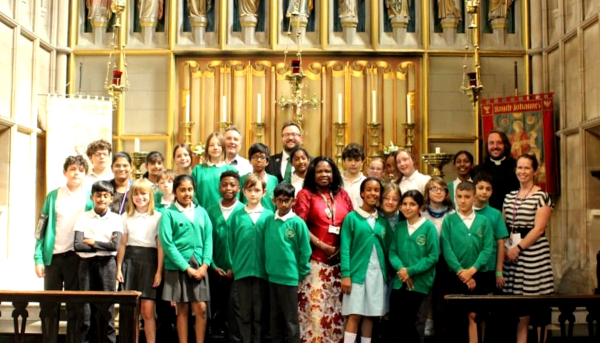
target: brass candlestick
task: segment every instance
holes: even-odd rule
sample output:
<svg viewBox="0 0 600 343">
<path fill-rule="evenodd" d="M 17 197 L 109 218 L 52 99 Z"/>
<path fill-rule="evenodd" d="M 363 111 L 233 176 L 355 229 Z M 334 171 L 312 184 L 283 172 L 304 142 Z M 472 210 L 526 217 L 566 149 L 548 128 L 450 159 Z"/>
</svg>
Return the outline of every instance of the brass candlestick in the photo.
<svg viewBox="0 0 600 343">
<path fill-rule="evenodd" d="M 264 131 L 266 126 L 266 123 L 264 122 L 252 122 L 252 125 L 255 130 L 254 135 L 256 137 L 255 141 L 260 143 L 264 143 L 263 139 L 264 135 Z"/>
<path fill-rule="evenodd" d="M 182 122 L 181 125 L 185 129 L 184 136 L 184 143 L 189 146 L 191 146 L 191 140 L 192 132 L 191 134 L 192 128 L 195 124 L 195 122 Z"/>
<path fill-rule="evenodd" d="M 133 152 L 132 155 L 132 159 L 134 167 L 133 173 L 134 177 L 134 179 L 138 179 L 142 178 L 143 174 L 141 170 L 141 165 L 145 163 L 148 152 Z"/>
<path fill-rule="evenodd" d="M 335 134 L 336 158 L 336 162 L 338 166 L 341 166 L 343 161 L 342 160 L 342 151 L 345 144 L 345 131 L 346 123 L 340 122 L 336 123 L 334 123 L 335 130 Z"/>
<path fill-rule="evenodd" d="M 224 133 L 227 128 L 233 124 L 230 122 L 220 122 L 219 125 L 221 134 L 222 133 Z"/>
<path fill-rule="evenodd" d="M 406 143 L 405 144 L 405 149 L 411 152 L 414 145 L 414 133 L 415 123 L 403 123 L 402 125 L 404 126 L 405 130 Z"/>
<path fill-rule="evenodd" d="M 369 156 L 371 160 L 372 159 L 376 157 L 379 157 L 379 145 L 380 147 L 379 138 L 379 128 L 381 127 L 381 123 L 375 122 L 373 122 L 368 124 L 369 130 L 369 134 L 371 141 L 370 145 L 371 149 L 371 152 Z"/>
<path fill-rule="evenodd" d="M 422 154 L 422 160 L 429 164 L 433 169 L 432 173 L 429 175 L 434 176 L 443 177 L 444 175 L 443 170 L 443 166 L 450 162 L 453 156 L 452 154 L 438 152 L 434 153 Z"/>
</svg>

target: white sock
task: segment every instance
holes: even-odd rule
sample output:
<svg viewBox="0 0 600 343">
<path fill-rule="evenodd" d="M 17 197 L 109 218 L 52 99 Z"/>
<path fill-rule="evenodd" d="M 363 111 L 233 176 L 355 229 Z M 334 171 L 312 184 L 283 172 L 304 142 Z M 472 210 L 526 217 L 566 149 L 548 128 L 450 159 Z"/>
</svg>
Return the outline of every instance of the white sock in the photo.
<svg viewBox="0 0 600 343">
<path fill-rule="evenodd" d="M 357 334 L 356 333 L 344 332 L 344 343 L 355 343 L 356 341 Z"/>
<path fill-rule="evenodd" d="M 371 343 L 371 339 L 373 338 L 369 337 L 361 337 L 361 343 Z"/>
</svg>

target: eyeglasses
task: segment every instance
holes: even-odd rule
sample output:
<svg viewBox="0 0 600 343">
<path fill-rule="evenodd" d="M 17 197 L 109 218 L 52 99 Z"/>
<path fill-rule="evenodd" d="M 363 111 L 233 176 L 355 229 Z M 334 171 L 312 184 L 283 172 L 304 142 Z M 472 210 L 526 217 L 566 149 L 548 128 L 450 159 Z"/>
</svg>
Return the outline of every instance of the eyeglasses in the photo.
<svg viewBox="0 0 600 343">
<path fill-rule="evenodd" d="M 259 155 L 257 156 L 253 156 L 249 159 L 254 160 L 261 161 L 266 160 L 269 158 L 266 156 Z"/>
<path fill-rule="evenodd" d="M 430 188 L 430 191 L 436 193 L 441 192 L 439 193 L 444 192 L 448 189 L 445 187 L 434 187 Z"/>
<path fill-rule="evenodd" d="M 110 154 L 106 153 L 97 152 L 93 154 L 93 156 L 98 158 L 103 157 L 108 157 L 108 155 Z"/>
<path fill-rule="evenodd" d="M 302 135 L 299 133 L 286 133 L 282 134 L 282 137 L 285 138 L 295 137 L 299 137 Z"/>
<path fill-rule="evenodd" d="M 275 202 L 286 205 L 290 204 L 293 199 L 294 198 L 275 198 Z"/>
</svg>

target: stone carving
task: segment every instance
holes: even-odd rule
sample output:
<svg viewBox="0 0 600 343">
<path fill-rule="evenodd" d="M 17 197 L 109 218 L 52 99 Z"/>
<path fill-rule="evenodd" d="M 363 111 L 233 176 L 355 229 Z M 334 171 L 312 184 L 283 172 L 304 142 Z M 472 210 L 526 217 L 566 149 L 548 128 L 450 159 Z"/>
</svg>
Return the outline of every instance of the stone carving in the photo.
<svg viewBox="0 0 600 343">
<path fill-rule="evenodd" d="M 438 0 L 438 18 L 442 19 L 449 18 L 462 19 L 460 4 L 455 0 Z"/>
<path fill-rule="evenodd" d="M 339 10 L 339 15 L 340 19 L 351 18 L 357 18 L 357 0 L 338 0 Z"/>
<path fill-rule="evenodd" d="M 250 17 L 257 18 L 258 16 L 258 11 L 260 0 L 238 0 L 237 3 L 241 22 L 244 22 L 244 17 Z"/>
<path fill-rule="evenodd" d="M 188 6 L 189 14 L 191 18 L 198 17 L 206 17 L 208 12 L 210 9 L 212 5 L 212 1 L 210 0 L 187 0 Z"/>
<path fill-rule="evenodd" d="M 385 4 L 387 9 L 388 17 L 391 21 L 392 19 L 401 17 L 406 18 L 410 18 L 409 12 L 410 0 L 386 0 Z"/>
<path fill-rule="evenodd" d="M 110 6 L 111 0 L 86 0 L 86 6 L 88 10 L 88 17 L 92 22 L 93 26 L 94 19 L 103 18 L 105 22 L 111 17 L 112 13 L 110 10 Z"/>
<path fill-rule="evenodd" d="M 141 0 L 138 2 L 139 16 L 140 20 L 142 24 L 146 22 L 150 22 L 155 23 L 162 18 L 164 9 L 164 0 Z"/>
<path fill-rule="evenodd" d="M 501 19 L 505 19 L 507 16 L 508 9 L 515 0 L 489 0 L 488 13 L 488 20 Z"/>
<path fill-rule="evenodd" d="M 313 0 L 290 0 L 288 6 L 286 13 L 286 17 L 292 17 L 293 15 L 295 5 L 297 4 L 298 11 L 297 15 L 302 16 L 306 18 L 310 17 L 310 13 L 312 10 L 314 6 Z"/>
</svg>

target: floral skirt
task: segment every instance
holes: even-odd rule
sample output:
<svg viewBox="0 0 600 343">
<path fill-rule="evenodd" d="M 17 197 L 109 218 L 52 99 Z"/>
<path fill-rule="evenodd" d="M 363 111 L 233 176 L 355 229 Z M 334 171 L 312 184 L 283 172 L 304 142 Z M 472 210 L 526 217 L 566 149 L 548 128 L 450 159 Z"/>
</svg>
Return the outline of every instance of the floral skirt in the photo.
<svg viewBox="0 0 600 343">
<path fill-rule="evenodd" d="M 345 319 L 342 312 L 341 271 L 339 265 L 331 266 L 311 259 L 310 264 L 311 268 L 310 272 L 302 281 L 299 290 L 299 320 L 301 339 L 301 343 L 342 343 L 344 333 Z"/>
</svg>

